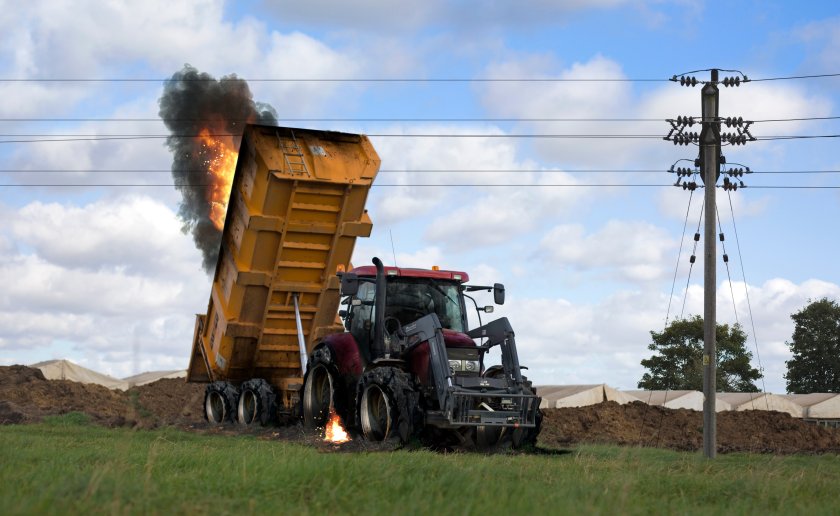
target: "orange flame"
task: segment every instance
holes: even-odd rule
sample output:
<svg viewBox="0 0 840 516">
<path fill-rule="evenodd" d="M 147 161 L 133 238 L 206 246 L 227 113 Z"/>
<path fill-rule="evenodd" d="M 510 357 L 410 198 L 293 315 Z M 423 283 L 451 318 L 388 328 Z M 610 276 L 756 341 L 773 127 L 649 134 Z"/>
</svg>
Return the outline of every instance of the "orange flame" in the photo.
<svg viewBox="0 0 840 516">
<path fill-rule="evenodd" d="M 324 440 L 337 444 L 345 443 L 351 440 L 348 434 L 343 427 L 341 423 L 341 419 L 331 407 L 330 410 L 330 417 L 325 429 L 325 436 Z"/>
<path fill-rule="evenodd" d="M 209 129 L 205 128 L 200 131 L 198 137 L 207 153 L 206 164 L 211 176 L 207 192 L 207 199 L 210 204 L 209 218 L 217 229 L 222 230 L 223 228 L 235 170 L 238 153 L 235 149 L 233 140 L 231 136 L 217 137 L 211 136 Z"/>
</svg>

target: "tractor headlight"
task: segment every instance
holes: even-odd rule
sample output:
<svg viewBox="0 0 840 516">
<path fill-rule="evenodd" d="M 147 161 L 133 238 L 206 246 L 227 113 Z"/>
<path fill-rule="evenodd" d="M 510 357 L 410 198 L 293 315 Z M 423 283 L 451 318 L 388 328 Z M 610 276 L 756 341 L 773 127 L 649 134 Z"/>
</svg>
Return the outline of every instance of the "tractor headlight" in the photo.
<svg viewBox="0 0 840 516">
<path fill-rule="evenodd" d="M 456 372 L 460 372 L 462 369 L 462 362 L 459 360 L 449 360 L 449 362 L 450 372 L 454 373 Z"/>
</svg>

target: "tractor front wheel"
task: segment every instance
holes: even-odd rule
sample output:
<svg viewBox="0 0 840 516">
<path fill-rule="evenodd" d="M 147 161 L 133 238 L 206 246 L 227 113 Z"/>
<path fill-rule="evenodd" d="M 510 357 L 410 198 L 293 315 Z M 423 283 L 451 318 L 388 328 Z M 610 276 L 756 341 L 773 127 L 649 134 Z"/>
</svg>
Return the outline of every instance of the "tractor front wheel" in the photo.
<svg viewBox="0 0 840 516">
<path fill-rule="evenodd" d="M 365 438 L 371 441 L 383 441 L 397 437 L 402 444 L 408 442 L 418 426 L 415 415 L 419 413 L 418 401 L 419 397 L 413 386 L 409 375 L 400 369 L 389 367 L 380 367 L 364 373 L 359 382 L 357 392 L 357 426 L 360 427 Z"/>
</svg>

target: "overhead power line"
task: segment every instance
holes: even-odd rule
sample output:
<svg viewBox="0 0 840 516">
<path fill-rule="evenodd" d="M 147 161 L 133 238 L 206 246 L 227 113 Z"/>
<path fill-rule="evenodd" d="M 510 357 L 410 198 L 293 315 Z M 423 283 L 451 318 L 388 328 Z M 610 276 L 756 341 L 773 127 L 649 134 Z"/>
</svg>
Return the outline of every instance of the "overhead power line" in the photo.
<svg viewBox="0 0 840 516">
<path fill-rule="evenodd" d="M 662 139 L 661 135 L 635 134 L 524 134 L 447 134 L 443 133 L 409 134 L 385 133 L 368 133 L 367 137 L 388 138 L 449 138 L 464 139 L 468 138 L 513 139 Z M 200 135 L 80 135 L 74 136 L 56 135 L 52 138 L 48 135 L 31 134 L 27 135 L 0 135 L 0 138 L 15 138 L 13 139 L 0 139 L 0 144 L 7 143 L 32 143 L 55 142 L 93 141 L 141 140 L 176 138 L 196 138 Z M 839 138 L 840 134 L 823 134 L 821 135 L 786 135 L 758 137 L 755 141 L 793 140 Z M 236 134 L 216 134 L 203 135 L 211 137 L 217 137 L 240 136 Z"/>
<path fill-rule="evenodd" d="M 542 188 L 546 187 L 589 188 L 608 187 L 612 188 L 619 187 L 631 187 L 650 188 L 673 187 L 673 184 L 631 184 L 627 183 L 619 184 L 596 183 L 592 184 L 554 183 L 547 184 L 525 183 L 516 184 L 458 183 L 439 184 L 433 183 L 412 183 L 406 184 L 389 183 L 385 184 L 374 184 L 374 187 L 503 187 L 511 188 L 530 187 Z M 11 184 L 0 184 L 0 187 L 175 187 L 206 188 L 212 184 L 175 184 L 171 183 L 155 184 L 147 184 L 139 183 L 135 184 L 69 183 L 27 183 Z M 833 190 L 840 189 L 840 185 L 800 186 L 777 185 L 765 186 L 752 186 L 748 189 L 792 189 L 815 190 Z"/>
<path fill-rule="evenodd" d="M 391 117 L 389 118 L 280 118 L 279 121 L 286 122 L 420 122 L 664 122 L 666 119 L 654 118 L 587 118 L 523 117 L 486 118 L 478 117 L 453 117 L 443 118 L 425 117 L 421 118 L 405 117 Z M 219 122 L 215 119 L 173 118 L 83 118 L 0 118 L 0 122 L 197 122 Z M 229 119 L 225 122 L 242 123 L 254 123 L 249 119 Z"/>
<path fill-rule="evenodd" d="M 503 78 L 469 78 L 465 77 L 433 78 L 410 77 L 398 78 L 246 78 L 237 77 L 251 83 L 259 82 L 276 83 L 340 83 L 344 82 L 355 83 L 501 83 L 579 83 L 598 82 L 617 83 L 640 82 L 667 82 L 669 79 L 657 78 L 543 78 L 531 77 Z M 65 78 L 0 78 L 0 82 L 15 83 L 162 83 L 171 80 L 170 78 L 79 78 L 63 77 Z M 218 82 L 217 78 L 179 78 L 176 82 Z"/>
<path fill-rule="evenodd" d="M 537 77 L 508 77 L 504 78 L 472 77 L 367 77 L 277 77 L 251 78 L 237 77 L 248 82 L 301 83 L 315 83 L 319 82 L 330 83 L 587 83 L 594 82 L 617 83 L 648 82 L 668 82 L 670 78 L 609 78 L 605 77 L 577 78 Z M 103 77 L 99 78 L 71 77 L 37 78 L 31 77 L 21 78 L 7 77 L 0 79 L 0 83 L 161 83 L 169 81 L 171 77 L 160 78 L 142 77 Z M 840 73 L 826 73 L 822 74 L 797 75 L 749 79 L 754 82 L 765 81 L 796 80 L 839 77 Z M 217 82 L 217 78 L 179 78 L 177 82 Z"/>
<path fill-rule="evenodd" d="M 539 117 L 412 117 L 348 118 L 279 118 L 280 122 L 380 122 L 384 123 L 405 122 L 423 123 L 428 122 L 525 122 L 614 123 L 619 122 L 660 123 L 668 121 L 663 118 L 623 118 L 619 117 L 609 118 L 597 118 Z M 167 122 L 219 122 L 215 119 L 187 118 L 168 118 L 164 119 L 156 117 L 146 118 L 64 117 L 30 117 L 26 118 L 0 118 L 0 122 L 17 123 L 50 122 Z M 816 117 L 774 118 L 752 120 L 755 123 L 837 120 L 840 116 Z M 227 119 L 228 123 L 254 123 L 249 119 Z"/>
<path fill-rule="evenodd" d="M 767 78 L 751 79 L 752 82 L 769 81 L 792 80 L 823 78 L 840 77 L 840 73 L 826 73 L 828 74 L 823 74 L 801 75 L 791 76 L 773 77 Z"/>
<path fill-rule="evenodd" d="M 510 173 L 567 173 L 571 174 L 610 173 L 622 174 L 645 173 L 661 173 L 664 169 L 380 169 L 378 174 L 396 174 L 409 173 L 432 174 L 438 173 L 479 174 Z M 0 173 L 35 173 L 39 174 L 60 173 L 169 173 L 174 171 L 169 168 L 164 169 L 0 169 Z M 751 170 L 751 174 L 838 174 L 840 170 Z M 174 172 L 185 173 L 205 173 L 206 169 L 175 169 Z"/>
</svg>

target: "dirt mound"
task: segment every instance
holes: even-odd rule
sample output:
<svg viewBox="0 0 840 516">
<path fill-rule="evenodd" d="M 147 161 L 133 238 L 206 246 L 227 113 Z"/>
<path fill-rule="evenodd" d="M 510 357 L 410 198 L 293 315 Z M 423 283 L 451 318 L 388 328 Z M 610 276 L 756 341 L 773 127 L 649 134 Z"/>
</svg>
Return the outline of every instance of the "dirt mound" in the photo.
<svg viewBox="0 0 840 516">
<path fill-rule="evenodd" d="M 47 380 L 40 370 L 19 365 L 11 366 L 0 366 L 0 424 L 40 421 L 43 416 L 62 414 L 75 411 L 87 414 L 97 423 L 109 426 L 136 426 L 147 428 L 169 425 L 186 425 L 203 422 L 201 411 L 204 388 L 202 384 L 187 384 L 181 379 L 164 379 L 131 389 L 126 392 L 112 390 L 96 384 L 84 384 L 67 380 Z"/>
<path fill-rule="evenodd" d="M 128 395 L 134 404 L 141 426 L 156 426 L 202 424 L 204 420 L 202 410 L 205 384 L 187 383 L 182 379 L 163 379 L 128 390 Z"/>
<path fill-rule="evenodd" d="M 19 418 L 29 421 L 38 421 L 45 415 L 60 414 L 76 411 L 87 413 L 96 422 L 110 426 L 119 426 L 124 424 L 127 411 L 125 394 L 94 384 L 83 384 L 67 380 L 46 380 L 40 370 L 16 365 L 0 367 L 0 400 L 11 403 L 3 411 L 9 411 L 9 419 Z M 18 414 L 13 417 L 12 412 Z"/>
<path fill-rule="evenodd" d="M 703 436 L 702 413 L 697 411 L 649 406 L 641 402 L 620 405 L 615 402 L 605 402 L 597 405 L 575 408 L 546 409 L 538 444 L 547 447 L 561 447 L 576 443 L 600 443 L 651 446 L 684 450 L 698 450 L 702 448 Z M 719 412 L 717 431 L 718 450 L 722 452 L 763 452 L 786 453 L 840 451 L 840 430 L 822 427 L 796 419 L 785 413 L 761 411 Z"/>
<path fill-rule="evenodd" d="M 103 425 L 148 428 L 170 425 L 205 433 L 253 433 L 263 438 L 293 440 L 319 447 L 326 452 L 340 449 L 322 442 L 319 436 L 296 425 L 244 430 L 237 425 L 210 426 L 204 421 L 202 412 L 204 384 L 188 384 L 181 379 L 164 379 L 123 392 L 110 390 L 96 384 L 83 384 L 65 380 L 47 380 L 39 370 L 21 366 L 0 366 L 0 425 L 38 422 L 43 416 L 77 411 L 88 414 L 93 421 Z M 686 450 L 702 449 L 702 414 L 696 411 L 649 406 L 641 402 L 619 405 L 614 401 L 578 408 L 546 409 L 538 446 L 550 448 L 560 448 L 577 443 L 601 443 L 650 446 Z M 786 413 L 759 411 L 718 413 L 718 447 L 721 452 L 741 451 L 782 453 L 813 452 L 840 452 L 840 430 L 821 427 L 793 418 Z M 340 451 L 377 451 L 382 447 L 355 438 L 350 446 L 341 446 Z"/>
</svg>

